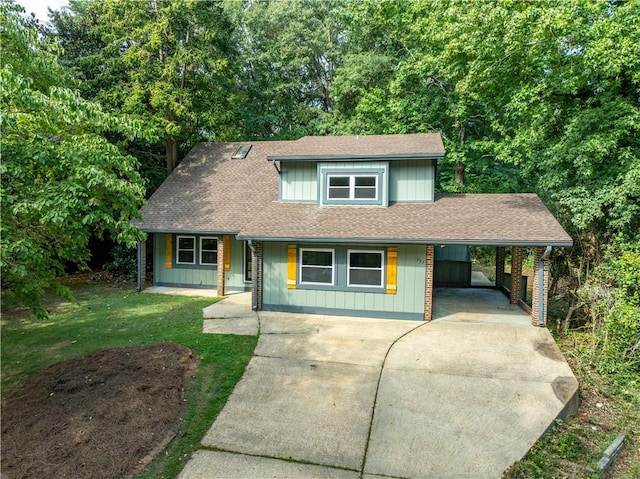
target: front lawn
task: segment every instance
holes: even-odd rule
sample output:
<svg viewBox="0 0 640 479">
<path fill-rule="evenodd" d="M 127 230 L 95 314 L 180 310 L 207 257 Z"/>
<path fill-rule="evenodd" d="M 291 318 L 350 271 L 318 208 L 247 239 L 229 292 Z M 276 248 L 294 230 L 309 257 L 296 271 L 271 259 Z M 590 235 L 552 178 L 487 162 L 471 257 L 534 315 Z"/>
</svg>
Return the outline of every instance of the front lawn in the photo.
<svg viewBox="0 0 640 479">
<path fill-rule="evenodd" d="M 65 302 L 50 305 L 51 314 L 48 320 L 36 320 L 27 311 L 13 310 L 2 312 L 1 365 L 2 397 L 21 385 L 27 377 L 47 366 L 67 359 L 85 356 L 109 348 L 171 342 L 182 345 L 192 350 L 198 361 L 197 374 L 186 392 L 187 410 L 182 425 L 175 438 L 163 454 L 159 455 L 139 477 L 175 477 L 223 406 L 251 357 L 257 341 L 257 337 L 202 334 L 202 309 L 216 300 L 208 299 L 135 293 L 132 288 L 110 287 L 102 285 L 75 288 L 76 303 Z"/>
</svg>

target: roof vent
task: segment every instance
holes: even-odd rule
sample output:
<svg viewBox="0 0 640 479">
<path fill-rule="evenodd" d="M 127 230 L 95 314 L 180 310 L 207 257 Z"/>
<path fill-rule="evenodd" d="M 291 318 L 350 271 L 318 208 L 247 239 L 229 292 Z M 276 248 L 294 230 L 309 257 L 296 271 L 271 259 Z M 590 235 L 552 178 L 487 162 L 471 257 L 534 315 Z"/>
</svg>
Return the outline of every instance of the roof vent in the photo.
<svg viewBox="0 0 640 479">
<path fill-rule="evenodd" d="M 235 152 L 231 158 L 234 159 L 245 159 L 253 145 L 249 144 L 246 144 L 244 145 L 239 145 Z"/>
</svg>

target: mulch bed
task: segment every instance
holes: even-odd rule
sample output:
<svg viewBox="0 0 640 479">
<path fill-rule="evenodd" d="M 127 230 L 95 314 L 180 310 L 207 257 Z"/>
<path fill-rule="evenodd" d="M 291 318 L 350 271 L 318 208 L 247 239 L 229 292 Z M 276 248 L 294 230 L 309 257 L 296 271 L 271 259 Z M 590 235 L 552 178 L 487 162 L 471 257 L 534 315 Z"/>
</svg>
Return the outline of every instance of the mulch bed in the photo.
<svg viewBox="0 0 640 479">
<path fill-rule="evenodd" d="M 127 478 L 147 463 L 151 452 L 159 452 L 158 445 L 165 443 L 180 423 L 185 410 L 184 390 L 187 382 L 195 371 L 196 361 L 190 349 L 171 343 L 110 349 L 91 356 L 64 361 L 43 369 L 2 401 L 1 458 L 3 479 L 18 478 L 65 477 L 74 478 Z"/>
</svg>

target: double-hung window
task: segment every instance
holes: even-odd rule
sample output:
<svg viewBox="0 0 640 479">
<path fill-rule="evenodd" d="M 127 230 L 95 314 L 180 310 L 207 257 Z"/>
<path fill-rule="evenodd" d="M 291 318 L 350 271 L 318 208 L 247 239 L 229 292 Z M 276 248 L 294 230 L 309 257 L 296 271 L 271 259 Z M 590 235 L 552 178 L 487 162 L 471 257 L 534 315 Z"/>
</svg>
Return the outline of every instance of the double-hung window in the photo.
<svg viewBox="0 0 640 479">
<path fill-rule="evenodd" d="M 300 284 L 306 284 L 332 286 L 335 282 L 334 266 L 335 250 L 331 249 L 300 248 Z"/>
<path fill-rule="evenodd" d="M 351 201 L 355 202 L 362 201 L 367 202 L 379 200 L 379 176 L 376 174 L 327 174 L 327 200 L 332 201 Z"/>
<path fill-rule="evenodd" d="M 205 265 L 217 265 L 217 238 L 211 237 L 200 237 L 200 264 Z"/>
<path fill-rule="evenodd" d="M 180 235 L 175 235 L 175 266 L 183 265 L 197 268 L 202 267 L 206 268 L 215 267 L 217 264 L 217 237 L 193 235 L 194 236 Z"/>
<path fill-rule="evenodd" d="M 384 251 L 360 250 L 347 250 L 347 257 L 348 264 L 347 271 L 347 285 L 350 287 L 383 287 Z"/>
<path fill-rule="evenodd" d="M 177 236 L 176 241 L 177 245 L 176 250 L 176 264 L 196 264 L 196 238 L 193 236 Z"/>
</svg>

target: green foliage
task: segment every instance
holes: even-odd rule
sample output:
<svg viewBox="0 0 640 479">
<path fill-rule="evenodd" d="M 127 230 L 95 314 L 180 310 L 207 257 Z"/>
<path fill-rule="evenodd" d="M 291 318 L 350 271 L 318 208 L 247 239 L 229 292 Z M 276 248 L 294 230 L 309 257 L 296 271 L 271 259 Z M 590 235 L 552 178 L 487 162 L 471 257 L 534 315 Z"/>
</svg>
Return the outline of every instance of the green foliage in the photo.
<svg viewBox="0 0 640 479">
<path fill-rule="evenodd" d="M 131 138 L 146 135 L 140 124 L 126 117 L 106 113 L 99 105 L 83 100 L 75 91 L 64 86 L 69 80 L 56 58 L 57 45 L 38 36 L 37 31 L 26 23 L 20 8 L 5 0 L 0 5 L 0 23 L 2 38 L 2 69 L 0 73 L 0 102 L 3 106 L 0 117 L 2 159 L 1 172 L 1 261 L 3 300 L 10 302 L 17 301 L 32 307 L 41 316 L 47 315 L 41 305 L 43 288 L 55 284 L 55 277 L 63 272 L 65 262 L 77 263 L 82 267 L 88 258 L 87 244 L 91 234 L 102 235 L 106 230 L 120 242 L 133 245 L 142 235 L 131 223 L 136 216 L 144 198 L 144 188 L 134 157 L 124 155 L 107 138 L 111 133 Z"/>
<path fill-rule="evenodd" d="M 135 144 L 129 144 L 129 149 L 146 162 L 156 162 L 161 155 L 165 155 L 168 172 L 176 166 L 178 150 L 188 151 L 195 142 L 203 140 L 226 140 L 238 135 L 239 125 L 233 103 L 237 99 L 234 92 L 232 62 L 234 52 L 229 40 L 233 29 L 219 2 L 184 0 L 106 0 L 98 2 L 71 1 L 69 8 L 53 15 L 53 24 L 66 51 L 63 62 L 73 68 L 83 80 L 83 95 L 114 110 L 135 115 L 143 121 L 146 129 L 162 140 L 162 144 L 146 143 L 141 150 L 151 149 L 155 154 L 150 156 L 141 153 Z"/>
<path fill-rule="evenodd" d="M 2 392 L 4 396 L 32 374 L 46 366 L 63 360 L 95 353 L 106 348 L 157 343 L 165 341 L 175 342 L 191 349 L 199 361 L 195 378 L 186 391 L 187 411 L 176 437 L 162 454 L 142 473 L 135 477 L 176 477 L 193 451 L 199 447 L 200 440 L 226 402 L 227 398 L 242 375 L 255 347 L 257 337 L 202 334 L 202 308 L 216 300 L 209 299 L 143 294 L 115 289 L 100 290 L 99 285 L 74 291 L 78 301 L 74 303 L 64 303 L 55 308 L 46 322 L 10 311 L 4 313 L 1 355 L 2 373 Z"/>
<path fill-rule="evenodd" d="M 634 248 L 616 243 L 607 250 L 603 265 L 596 272 L 596 279 L 594 283 L 607 287 L 611 290 L 611 304 L 602 314 L 603 319 L 602 323 L 595 322 L 594 329 L 599 340 L 597 344 L 596 366 L 600 371 L 608 373 L 631 373 L 640 374 L 640 249 L 637 244 Z"/>
<path fill-rule="evenodd" d="M 116 275 L 125 277 L 131 280 L 135 280 L 137 276 L 137 250 L 133 248 L 129 248 L 124 245 L 115 245 L 110 255 L 110 261 L 104 266 L 105 270 Z"/>
<path fill-rule="evenodd" d="M 296 139 L 310 133 L 332 109 L 333 103 L 331 92 L 334 71 L 337 60 L 337 50 L 339 30 L 335 17 L 335 0 L 293 0 L 246 2 L 231 0 L 224 3 L 238 24 L 235 35 L 238 51 L 238 87 L 242 93 L 244 102 L 240 107 L 245 129 L 243 133 L 248 139 Z"/>
</svg>

